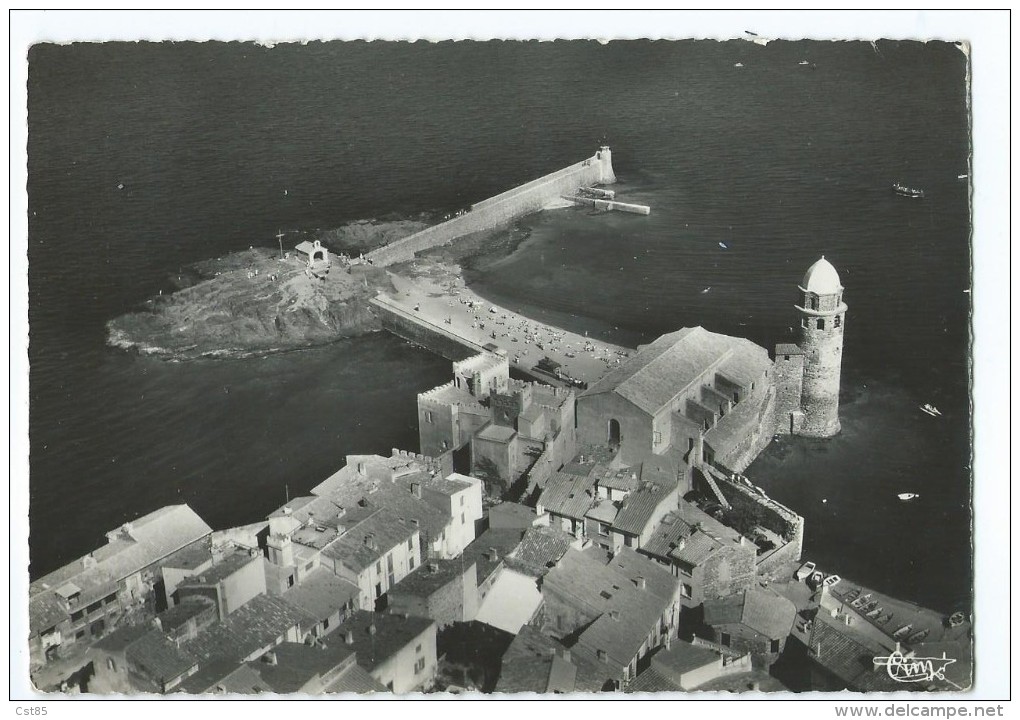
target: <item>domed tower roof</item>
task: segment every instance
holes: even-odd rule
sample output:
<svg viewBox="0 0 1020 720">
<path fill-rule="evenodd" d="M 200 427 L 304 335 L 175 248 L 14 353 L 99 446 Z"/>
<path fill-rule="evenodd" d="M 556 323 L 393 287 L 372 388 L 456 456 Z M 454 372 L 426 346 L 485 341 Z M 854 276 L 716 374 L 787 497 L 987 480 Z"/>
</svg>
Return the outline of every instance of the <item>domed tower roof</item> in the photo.
<svg viewBox="0 0 1020 720">
<path fill-rule="evenodd" d="M 834 266 L 823 256 L 808 269 L 803 279 L 801 286 L 803 290 L 820 295 L 837 294 L 843 290 L 839 276 Z"/>
</svg>

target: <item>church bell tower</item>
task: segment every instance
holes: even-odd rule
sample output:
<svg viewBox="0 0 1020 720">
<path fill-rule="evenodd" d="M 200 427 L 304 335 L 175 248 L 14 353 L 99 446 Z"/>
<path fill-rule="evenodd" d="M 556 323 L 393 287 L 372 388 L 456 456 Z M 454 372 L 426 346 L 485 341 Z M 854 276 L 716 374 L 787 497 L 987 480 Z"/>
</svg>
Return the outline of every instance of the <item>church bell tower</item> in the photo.
<svg viewBox="0 0 1020 720">
<path fill-rule="evenodd" d="M 798 434 L 816 437 L 830 437 L 840 431 L 839 410 L 839 396 L 844 329 L 847 306 L 842 300 L 843 287 L 836 269 L 823 256 L 807 270 L 800 287 L 802 302 L 797 308 L 801 315 L 801 339 L 799 344 L 804 356 L 801 408 L 804 415 Z"/>
</svg>

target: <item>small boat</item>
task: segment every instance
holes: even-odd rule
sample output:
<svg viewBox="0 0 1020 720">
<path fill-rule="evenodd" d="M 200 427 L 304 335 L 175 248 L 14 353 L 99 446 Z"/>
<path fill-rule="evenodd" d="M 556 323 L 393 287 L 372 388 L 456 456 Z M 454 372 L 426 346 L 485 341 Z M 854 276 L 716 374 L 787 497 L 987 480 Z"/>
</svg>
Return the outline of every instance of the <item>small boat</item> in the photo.
<svg viewBox="0 0 1020 720">
<path fill-rule="evenodd" d="M 876 619 L 884 612 L 884 608 L 880 606 L 866 613 L 866 617 L 872 619 Z"/>
<path fill-rule="evenodd" d="M 718 244 L 723 249 L 728 249 L 728 246 L 724 243 L 720 241 Z"/>
<path fill-rule="evenodd" d="M 912 624 L 907 624 L 896 630 L 891 636 L 896 639 L 900 639 L 904 637 L 909 634 L 912 629 Z"/>
<path fill-rule="evenodd" d="M 956 627 L 963 624 L 966 619 L 965 613 L 959 611 L 953 613 L 948 620 L 950 627 Z"/>
<path fill-rule="evenodd" d="M 965 174 L 960 174 L 956 177 L 959 179 L 966 179 L 970 176 L 968 174 L 964 173 Z"/>
<path fill-rule="evenodd" d="M 907 643 L 914 644 L 919 642 L 925 639 L 928 635 L 930 631 L 928 629 L 924 629 L 910 635 L 907 639 Z"/>
<path fill-rule="evenodd" d="M 940 416 L 943 414 L 935 406 L 926 403 L 926 404 L 920 406 L 920 409 L 924 412 L 934 417 L 936 416 Z"/>
<path fill-rule="evenodd" d="M 872 595 L 871 593 L 867 593 L 852 602 L 851 605 L 856 608 L 861 608 L 871 599 Z"/>
<path fill-rule="evenodd" d="M 910 187 L 898 182 L 892 184 L 892 188 L 896 194 L 907 197 L 921 199 L 925 197 L 925 192 L 921 189 Z"/>
<path fill-rule="evenodd" d="M 709 286 L 707 287 L 701 291 L 700 290 L 701 294 L 705 294 L 709 292 L 711 290 L 711 286 Z"/>
<path fill-rule="evenodd" d="M 898 499 L 902 501 L 910 501 L 915 499 L 919 497 L 919 494 L 915 493 L 911 493 L 901 493 L 897 495 Z"/>
<path fill-rule="evenodd" d="M 805 60 L 803 60 L 799 62 L 798 65 L 803 66 L 805 66 L 810 65 L 809 61 Z"/>
<path fill-rule="evenodd" d="M 734 64 L 735 69 L 736 68 L 742 68 L 744 67 L 743 63 L 738 62 Z"/>
</svg>

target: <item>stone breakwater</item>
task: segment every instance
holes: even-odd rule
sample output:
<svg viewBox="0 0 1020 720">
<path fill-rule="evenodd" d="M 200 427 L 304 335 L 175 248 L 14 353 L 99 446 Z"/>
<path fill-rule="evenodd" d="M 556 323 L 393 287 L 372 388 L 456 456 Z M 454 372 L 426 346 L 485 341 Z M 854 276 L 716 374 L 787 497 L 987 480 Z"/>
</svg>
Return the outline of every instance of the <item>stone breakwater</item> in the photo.
<svg viewBox="0 0 1020 720">
<path fill-rule="evenodd" d="M 366 257 L 378 267 L 412 260 L 416 253 L 446 244 L 464 236 L 498 227 L 540 210 L 552 202 L 560 200 L 562 195 L 571 195 L 581 187 L 615 182 L 610 149 L 604 146 L 592 157 L 474 204 L 470 210 L 447 221 L 426 229 L 371 252 Z"/>
</svg>

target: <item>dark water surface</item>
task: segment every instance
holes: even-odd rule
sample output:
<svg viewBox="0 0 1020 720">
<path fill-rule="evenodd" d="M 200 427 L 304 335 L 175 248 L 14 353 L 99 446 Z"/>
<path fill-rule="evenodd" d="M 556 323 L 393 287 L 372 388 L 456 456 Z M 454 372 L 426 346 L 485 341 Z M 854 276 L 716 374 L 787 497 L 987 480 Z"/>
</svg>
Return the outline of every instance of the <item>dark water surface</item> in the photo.
<svg viewBox="0 0 1020 720">
<path fill-rule="evenodd" d="M 767 347 L 792 338 L 797 282 L 821 253 L 836 264 L 847 291 L 843 434 L 831 442 L 788 440 L 769 449 L 750 470 L 757 483 L 807 517 L 806 552 L 823 567 L 939 608 L 966 603 L 970 595 L 968 347 L 969 230 L 968 137 L 964 55 L 948 44 L 840 43 L 561 43 L 240 45 L 187 43 L 36 46 L 31 53 L 29 84 L 31 555 L 34 577 L 100 544 L 106 529 L 169 502 L 185 500 L 214 526 L 253 521 L 334 471 L 346 453 L 416 447 L 414 394 L 446 379 L 449 363 L 387 336 L 377 336 L 265 358 L 168 364 L 106 348 L 104 324 L 169 285 L 168 278 L 188 263 L 255 245 L 275 245 L 275 231 L 329 227 L 360 218 L 457 208 L 589 155 L 604 134 L 612 145 L 621 198 L 652 205 L 650 217 L 562 210 L 529 217 L 530 238 L 509 256 L 477 260 L 469 277 L 480 293 L 631 345 L 688 324 L 748 337 Z M 927 189 L 923 202 L 895 197 L 888 188 L 896 179 Z M 946 413 L 937 421 L 916 410 L 931 401 Z M 922 495 L 909 507 L 893 499 L 907 489 Z"/>
</svg>

